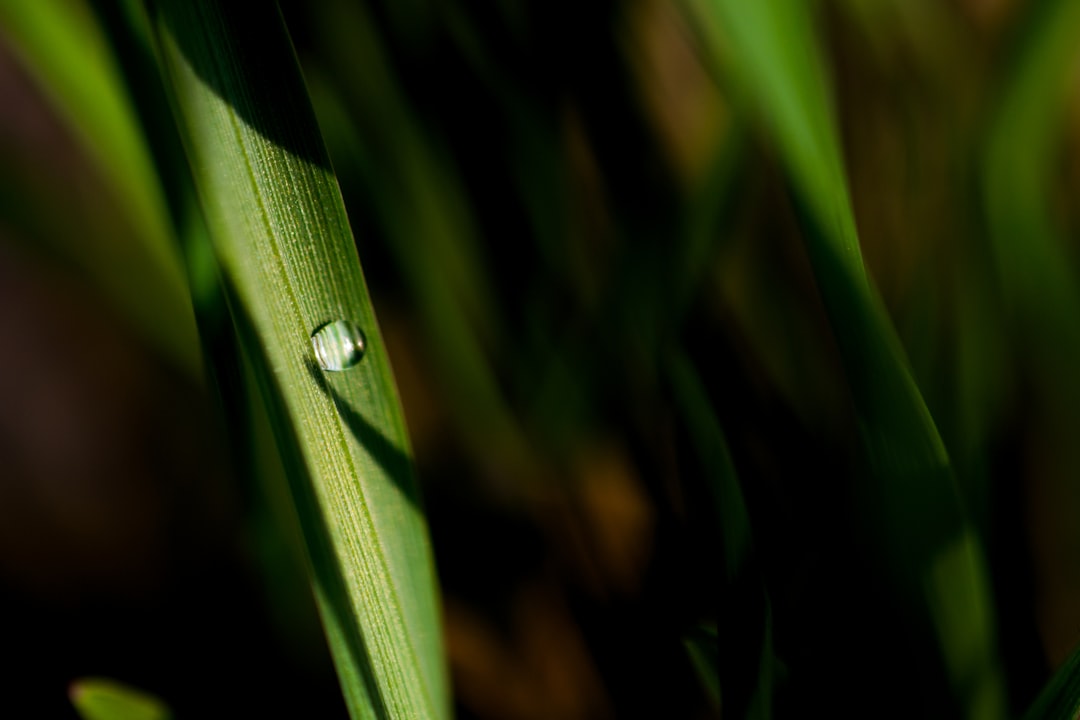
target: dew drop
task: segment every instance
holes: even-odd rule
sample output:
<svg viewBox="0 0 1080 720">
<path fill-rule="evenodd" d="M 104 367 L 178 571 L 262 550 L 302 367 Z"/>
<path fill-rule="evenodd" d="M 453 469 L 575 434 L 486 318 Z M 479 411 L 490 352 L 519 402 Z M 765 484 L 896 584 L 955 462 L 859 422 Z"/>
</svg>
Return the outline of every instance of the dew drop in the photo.
<svg viewBox="0 0 1080 720">
<path fill-rule="evenodd" d="M 321 368 L 328 371 L 343 371 L 357 365 L 363 357 L 366 347 L 366 341 L 363 332 L 354 324 L 345 320 L 337 320 L 325 324 L 316 330 L 311 338 L 317 360 Z"/>
</svg>

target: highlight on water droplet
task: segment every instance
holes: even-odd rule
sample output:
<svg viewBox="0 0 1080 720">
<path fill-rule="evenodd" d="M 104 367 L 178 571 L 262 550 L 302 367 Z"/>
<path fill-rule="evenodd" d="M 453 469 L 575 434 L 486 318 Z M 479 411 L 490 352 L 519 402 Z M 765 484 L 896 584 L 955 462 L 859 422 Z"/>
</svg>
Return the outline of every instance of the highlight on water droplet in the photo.
<svg viewBox="0 0 1080 720">
<path fill-rule="evenodd" d="M 328 371 L 343 371 L 357 365 L 363 357 L 366 347 L 366 338 L 358 326 L 346 320 L 335 320 L 323 325 L 316 330 L 311 337 L 316 357 L 321 368 Z"/>
</svg>

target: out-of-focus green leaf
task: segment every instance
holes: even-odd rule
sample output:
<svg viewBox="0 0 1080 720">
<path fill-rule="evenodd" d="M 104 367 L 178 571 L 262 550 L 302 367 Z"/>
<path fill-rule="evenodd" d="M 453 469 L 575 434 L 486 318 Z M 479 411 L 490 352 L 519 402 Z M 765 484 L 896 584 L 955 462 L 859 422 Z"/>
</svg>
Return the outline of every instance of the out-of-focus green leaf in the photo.
<svg viewBox="0 0 1080 720">
<path fill-rule="evenodd" d="M 483 349 L 483 341 L 502 336 L 496 301 L 481 260 L 466 198 L 448 160 L 427 136 L 400 88 L 369 13 L 358 3 L 328 2 L 319 16 L 319 37 L 336 67 L 347 68 L 346 94 L 337 99 L 317 75 L 313 84 L 321 101 L 317 107 L 340 137 L 339 146 L 347 150 L 373 203 L 373 209 L 417 305 L 428 336 L 440 356 L 437 371 L 445 374 L 453 412 L 462 413 L 458 423 L 475 451 L 487 456 L 495 463 L 519 463 L 528 453 L 526 442 L 499 389 Z"/>
<path fill-rule="evenodd" d="M 855 410 L 872 511 L 880 521 L 881 531 L 902 586 L 916 598 L 921 595 L 937 632 L 953 688 L 971 717 L 998 717 L 1006 711 L 997 680 L 997 653 L 992 620 L 992 605 L 979 546 L 969 534 L 958 500 L 946 451 L 908 367 L 905 355 L 885 310 L 864 269 L 828 90 L 827 75 L 814 33 L 813 4 L 798 0 L 770 0 L 748 3 L 737 0 L 714 0 L 729 64 L 778 149 L 803 221 L 807 251 L 836 339 Z M 958 595 L 980 610 L 966 614 L 950 612 Z M 948 573 L 934 571 L 944 563 Z"/>
<path fill-rule="evenodd" d="M 721 692 L 719 676 L 718 639 L 716 627 L 703 625 L 687 635 L 684 640 L 684 644 L 701 681 L 714 705 L 719 709 L 721 701 Z"/>
<path fill-rule="evenodd" d="M 1044 0 L 1034 4 L 1005 81 L 987 141 L 983 161 L 983 197 L 991 243 L 1005 297 L 1007 315 L 1022 338 L 1037 344 L 1039 362 L 1045 364 L 1039 378 L 1050 383 L 1045 389 L 1049 397 L 1059 397 L 1066 387 L 1068 402 L 1075 403 L 1080 396 L 1080 388 L 1071 370 L 1080 358 L 1080 326 L 1074 321 L 1080 311 L 1080 289 L 1066 245 L 1053 221 L 1052 196 L 1068 92 L 1080 51 L 1080 4 L 1069 0 Z"/>
<path fill-rule="evenodd" d="M 1075 720 L 1080 714 L 1080 649 L 1073 652 L 1066 661 L 1054 674 L 1031 707 L 1024 715 L 1024 720 Z"/>
<path fill-rule="evenodd" d="M 738 585 L 738 576 L 746 577 L 745 570 L 750 559 L 752 542 L 750 519 L 723 431 L 709 402 L 706 390 L 691 362 L 683 353 L 676 351 L 669 356 L 667 370 L 675 398 L 691 436 L 692 443 L 698 455 L 716 506 L 716 515 L 723 539 L 725 554 L 724 572 L 730 592 L 744 592 L 745 586 Z M 774 661 L 771 608 L 763 588 L 754 585 L 751 591 L 764 606 L 759 663 L 756 672 L 756 681 L 748 698 L 746 717 L 755 720 L 766 720 L 772 716 Z M 719 707 L 721 703 L 722 682 L 719 655 L 719 638 L 717 625 L 702 625 L 683 639 L 696 669 L 712 700 Z M 746 618 L 721 617 L 720 622 L 746 623 Z M 734 687 L 734 692 L 729 693 L 729 702 L 743 689 Z M 724 648 L 728 654 L 740 654 L 738 648 Z"/>
<path fill-rule="evenodd" d="M 989 116 L 989 125 L 981 159 L 982 203 L 992 259 L 1002 307 L 989 327 L 997 334 L 1004 356 L 1029 375 L 1015 385 L 1030 392 L 1018 396 L 1030 410 L 1023 420 L 1028 433 L 1039 443 L 1023 476 L 1027 486 L 1040 489 L 1031 494 L 1032 531 L 1065 547 L 1047 554 L 1037 563 L 1040 578 L 1054 578 L 1052 584 L 1072 584 L 1077 576 L 1074 552 L 1080 543 L 1075 520 L 1080 494 L 1076 481 L 1080 468 L 1080 450 L 1075 441 L 1080 419 L 1080 324 L 1080 279 L 1073 233 L 1061 224 L 1064 206 L 1076 204 L 1075 186 L 1066 195 L 1055 191 L 1062 184 L 1071 97 L 1075 97 L 1077 63 L 1080 58 L 1080 4 L 1071 0 L 1039 0 L 1026 5 L 1004 65 Z M 1040 622 L 1073 605 L 1072 601 L 1040 590 Z M 1042 637 L 1049 651 L 1058 650 L 1063 639 L 1048 633 Z M 982 408 L 972 407 L 969 414 L 986 414 Z"/>
<path fill-rule="evenodd" d="M 37 2 L 0 2 L 0 29 L 102 173 L 129 216 L 134 238 L 84 238 L 77 228 L 67 229 L 72 236 L 61 250 L 86 267 L 115 307 L 172 359 L 195 377 L 201 372 L 201 358 L 186 277 L 157 174 L 111 50 L 87 5 L 79 1 L 41 0 Z"/>
<path fill-rule="evenodd" d="M 83 720 L 167 720 L 172 716 L 167 706 L 158 698 L 144 691 L 135 689 L 111 679 L 97 678 L 87 678 L 75 681 L 70 687 L 69 694 L 71 701 Z"/>
<path fill-rule="evenodd" d="M 691 363 L 682 353 L 674 353 L 669 360 L 669 374 L 674 392 L 691 434 L 694 446 L 700 458 L 715 505 L 716 514 L 724 540 L 726 561 L 724 571 L 730 581 L 737 573 L 747 559 L 752 541 L 749 517 L 724 435 L 715 414 L 709 406 L 706 391 Z"/>
</svg>

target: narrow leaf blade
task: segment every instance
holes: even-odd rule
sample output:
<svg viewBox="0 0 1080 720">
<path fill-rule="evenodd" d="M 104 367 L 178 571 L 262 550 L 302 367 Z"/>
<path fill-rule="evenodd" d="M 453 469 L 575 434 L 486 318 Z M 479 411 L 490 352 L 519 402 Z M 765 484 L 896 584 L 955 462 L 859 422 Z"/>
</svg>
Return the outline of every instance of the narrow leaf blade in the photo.
<svg viewBox="0 0 1080 720">
<path fill-rule="evenodd" d="M 262 6 L 254 13 L 216 2 L 161 2 L 155 18 L 178 121 L 230 298 L 230 306 L 246 354 L 259 371 L 290 478 L 311 561 L 319 604 L 350 710 L 355 717 L 447 717 L 449 705 L 443 666 L 432 558 L 416 486 L 400 404 L 340 196 L 284 25 L 276 8 Z M 368 341 L 362 362 L 347 371 L 327 374 L 318 366 L 310 337 L 316 329 L 340 318 L 361 327 Z"/>
</svg>

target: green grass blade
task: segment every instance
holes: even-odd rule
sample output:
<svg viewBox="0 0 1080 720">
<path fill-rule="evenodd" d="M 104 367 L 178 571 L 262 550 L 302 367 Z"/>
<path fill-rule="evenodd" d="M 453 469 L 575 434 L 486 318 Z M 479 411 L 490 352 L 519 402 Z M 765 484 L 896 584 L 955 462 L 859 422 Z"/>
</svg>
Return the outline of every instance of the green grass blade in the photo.
<svg viewBox="0 0 1080 720">
<path fill-rule="evenodd" d="M 168 720 L 172 715 L 167 706 L 158 698 L 144 691 L 135 689 L 113 680 L 100 678 L 85 678 L 72 683 L 69 693 L 71 701 L 83 720 Z"/>
<path fill-rule="evenodd" d="M 1044 310 L 1070 317 L 1080 298 L 1069 273 L 1070 266 L 1052 225 L 1050 208 L 1060 134 L 1066 120 L 1066 103 L 1075 62 L 1080 53 L 1077 37 L 1080 32 L 1080 5 L 1074 2 L 1052 0 L 1033 4 L 1032 11 L 1002 91 L 984 155 L 984 198 L 994 250 L 1000 267 L 1007 299 L 1030 310 L 1033 303 Z"/>
<path fill-rule="evenodd" d="M 666 370 L 676 404 L 681 412 L 713 498 L 725 551 L 724 573 L 729 593 L 750 593 L 763 604 L 760 655 L 754 686 L 747 697 L 746 718 L 765 720 L 772 717 L 775 660 L 772 638 L 772 612 L 765 588 L 755 579 L 746 584 L 746 579 L 754 575 L 746 572 L 751 560 L 752 538 L 750 518 L 723 430 L 709 401 L 707 390 L 689 358 L 682 351 L 674 351 L 669 356 Z M 684 644 L 711 700 L 719 707 L 722 695 L 718 623 L 731 623 L 733 618 L 722 613 L 719 622 L 702 624 L 684 636 Z M 727 710 L 737 712 L 734 708 L 743 689 L 729 687 Z M 725 647 L 725 654 L 740 656 L 739 647 Z M 739 617 L 734 622 L 745 623 L 746 617 Z"/>
<path fill-rule="evenodd" d="M 711 701 L 716 708 L 721 708 L 721 691 L 719 677 L 718 638 L 715 626 L 702 625 L 687 635 L 684 639 L 684 645 L 695 669 Z"/>
<path fill-rule="evenodd" d="M 201 373 L 201 358 L 184 268 L 174 237 L 162 189 L 114 57 L 90 9 L 84 3 L 46 0 L 28 3 L 0 2 L 0 29 L 96 165 L 130 217 L 131 238 L 72 238 L 63 249 L 87 268 L 117 309 L 169 356 L 194 377 Z"/>
<path fill-rule="evenodd" d="M 289 475 L 314 575 L 316 594 L 349 708 L 354 717 L 432 718 L 449 716 L 432 559 L 412 469 L 411 455 L 398 397 L 340 196 L 286 30 L 275 6 L 239 13 L 232 4 L 178 1 L 160 2 L 154 16 L 178 122 L 230 296 L 230 305 L 244 351 L 259 374 Z M 318 367 L 310 338 L 315 329 L 338 318 L 357 324 L 366 335 L 367 351 L 360 363 L 345 372 L 325 373 Z"/>
<path fill-rule="evenodd" d="M 1080 715 L 1080 649 L 1076 649 L 1055 673 L 1031 707 L 1024 715 L 1024 720 L 1073 720 Z"/>
<path fill-rule="evenodd" d="M 186 264 L 188 283 L 204 342 L 208 341 L 206 324 L 208 315 L 215 317 L 225 311 L 205 225 L 192 182 L 191 175 L 162 82 L 152 31 L 142 0 L 90 0 L 105 32 L 122 71 L 164 194 L 178 241 Z"/>
<path fill-rule="evenodd" d="M 758 110 L 788 174 L 803 221 L 808 255 L 835 335 L 856 414 L 871 504 L 902 586 L 935 626 L 952 686 L 971 717 L 996 717 L 1005 712 L 998 674 L 989 589 L 980 548 L 962 515 L 946 450 L 910 372 L 904 352 L 879 297 L 865 273 L 827 86 L 824 64 L 813 33 L 812 4 L 799 0 L 771 0 L 749 3 L 738 0 L 714 0 L 736 78 Z"/>
<path fill-rule="evenodd" d="M 725 556 L 724 574 L 730 583 L 748 560 L 752 543 L 750 521 L 744 498 L 738 481 L 725 436 L 717 418 L 708 401 L 707 391 L 688 357 L 683 352 L 675 352 L 670 355 L 667 370 L 675 398 L 689 428 L 693 445 L 700 459 L 713 501 L 723 537 Z"/>
<path fill-rule="evenodd" d="M 1036 362 L 1049 363 L 1039 375 L 1047 396 L 1075 405 L 1080 393 L 1073 369 L 1080 356 L 1080 329 L 1074 321 L 1080 309 L 1080 291 L 1066 242 L 1053 220 L 1053 184 L 1056 180 L 1069 90 L 1080 48 L 1080 4 L 1069 0 L 1034 3 L 1001 93 L 984 151 L 983 196 L 992 248 L 1011 320 L 1024 339 L 1037 344 Z"/>
<path fill-rule="evenodd" d="M 1080 277 L 1076 273 L 1075 227 L 1069 227 L 1066 208 L 1076 195 L 1075 185 L 1062 185 L 1063 158 L 1071 149 L 1067 139 L 1080 50 L 1080 4 L 1070 0 L 1042 0 L 1028 4 L 1001 78 L 982 154 L 982 199 L 991 254 L 1002 298 L 1003 312 L 994 316 L 992 325 L 1006 356 L 1027 375 L 1014 385 L 1014 393 L 1030 408 L 1024 419 L 1026 432 L 1039 443 L 1028 450 L 1024 480 L 1032 501 L 1027 513 L 1038 519 L 1031 530 L 1034 545 L 1047 544 L 1036 567 L 1040 585 L 1047 578 L 1077 578 L 1074 550 L 1080 540 L 1075 521 L 1080 492 L 1075 480 L 1080 470 L 1080 450 L 1075 441 L 1080 414 L 1080 378 L 1075 371 L 1080 360 Z M 1040 628 L 1046 654 L 1061 658 L 1073 637 L 1046 629 L 1071 622 L 1074 600 L 1042 590 L 1038 594 Z"/>
<path fill-rule="evenodd" d="M 811 30 L 814 24 L 807 3 L 782 0 L 749 4 L 716 0 L 730 44 L 735 71 L 752 94 L 777 145 L 809 225 L 807 247 L 840 346 L 845 367 L 869 447 L 884 458 L 902 445 L 905 454 L 932 470 L 948 466 L 946 452 L 907 369 L 902 350 L 877 295 L 870 284 L 864 269 L 833 116 L 826 91 L 825 71 Z"/>
</svg>

